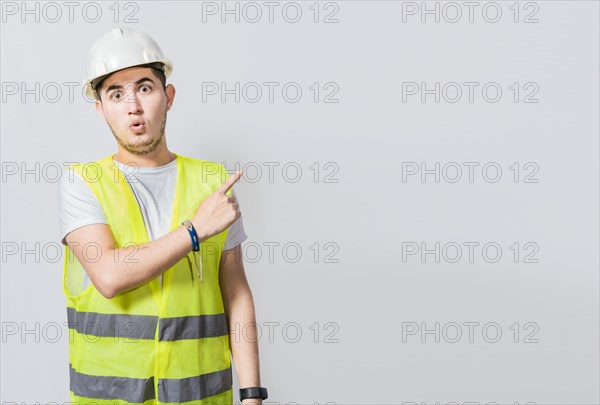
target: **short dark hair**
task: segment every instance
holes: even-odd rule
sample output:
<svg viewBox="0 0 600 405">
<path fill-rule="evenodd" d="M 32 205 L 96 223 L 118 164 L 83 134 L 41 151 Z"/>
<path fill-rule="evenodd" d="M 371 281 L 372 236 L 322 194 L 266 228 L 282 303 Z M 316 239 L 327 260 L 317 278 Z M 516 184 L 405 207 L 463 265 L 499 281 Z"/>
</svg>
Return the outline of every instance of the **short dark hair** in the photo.
<svg viewBox="0 0 600 405">
<path fill-rule="evenodd" d="M 140 67 L 147 67 L 151 69 L 156 77 L 160 82 L 162 84 L 163 90 L 166 90 L 166 76 L 162 68 L 162 64 L 153 63 L 153 64 L 144 65 L 140 65 Z M 105 80 L 113 74 L 109 74 L 109 75 L 102 77 L 98 83 L 94 87 L 96 99 L 101 101 L 100 93 L 102 88 L 102 86 Z M 117 72 L 112 72 L 115 73 Z"/>
</svg>

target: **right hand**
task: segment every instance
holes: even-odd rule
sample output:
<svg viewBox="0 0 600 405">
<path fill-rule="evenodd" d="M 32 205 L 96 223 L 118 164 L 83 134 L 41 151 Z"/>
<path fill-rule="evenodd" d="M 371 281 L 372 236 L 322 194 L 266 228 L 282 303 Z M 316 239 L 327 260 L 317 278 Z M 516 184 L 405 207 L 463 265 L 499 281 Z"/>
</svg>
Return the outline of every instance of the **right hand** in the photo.
<svg viewBox="0 0 600 405">
<path fill-rule="evenodd" d="M 226 195 L 226 193 L 241 177 L 244 171 L 240 170 L 231 175 L 218 189 L 201 203 L 193 219 L 191 220 L 196 230 L 201 241 L 208 239 L 208 238 L 221 232 L 227 228 L 236 220 L 241 216 L 238 205 L 233 196 Z"/>
</svg>

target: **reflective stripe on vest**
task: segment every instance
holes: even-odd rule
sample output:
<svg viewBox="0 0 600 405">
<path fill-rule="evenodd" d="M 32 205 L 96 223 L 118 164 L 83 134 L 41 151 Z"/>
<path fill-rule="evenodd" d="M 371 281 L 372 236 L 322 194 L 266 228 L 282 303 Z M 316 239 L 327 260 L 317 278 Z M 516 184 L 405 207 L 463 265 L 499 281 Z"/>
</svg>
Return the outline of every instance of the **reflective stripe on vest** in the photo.
<svg viewBox="0 0 600 405">
<path fill-rule="evenodd" d="M 84 397 L 100 399 L 115 399 L 135 403 L 141 403 L 155 398 L 154 378 L 141 379 L 121 377 L 87 375 L 77 372 L 69 363 L 70 373 L 70 390 L 76 395 Z M 159 401 L 167 403 L 180 403 L 207 398 L 224 392 L 230 389 L 232 385 L 232 369 L 230 367 L 223 370 L 197 376 L 179 379 L 159 379 L 158 384 Z"/>
<path fill-rule="evenodd" d="M 220 260 L 228 229 L 202 242 L 200 256 L 203 266 L 203 282 L 191 271 L 185 257 L 163 273 L 162 286 L 158 278 L 109 299 L 101 295 L 93 284 L 77 295 L 71 295 L 69 286 L 81 285 L 77 275 L 85 271 L 67 246 L 65 250 L 63 289 L 66 297 L 70 336 L 69 345 L 71 400 L 79 405 L 88 404 L 106 405 L 178 403 L 195 404 L 233 404 L 228 324 L 221 294 L 218 273 Z M 148 243 L 149 238 L 138 203 L 126 179 L 112 160 L 112 155 L 89 164 L 86 171 L 81 165 L 70 167 L 83 178 L 99 200 L 118 247 Z M 224 167 L 217 163 L 192 159 L 177 154 L 177 178 L 170 225 L 171 230 L 181 226 L 182 220 L 192 218 L 200 203 L 220 186 L 229 177 Z M 135 261 L 136 249 L 132 249 L 123 255 Z"/>
<path fill-rule="evenodd" d="M 120 314 L 107 314 L 88 312 L 79 312 L 72 308 L 67 308 L 68 326 L 79 333 L 99 337 L 108 337 L 138 339 L 154 339 L 158 322 L 158 341 L 173 341 L 183 339 L 196 339 L 223 336 L 228 333 L 227 321 L 225 313 L 210 315 L 202 315 L 160 319 L 155 316 Z"/>
<path fill-rule="evenodd" d="M 98 376 L 82 374 L 78 372 L 69 363 L 70 373 L 70 390 L 79 396 L 101 399 L 117 399 L 134 403 L 142 403 L 148 400 L 155 398 L 154 381 L 153 377 L 145 379 L 141 379 L 122 377 Z"/>
<path fill-rule="evenodd" d="M 159 391 L 159 402 L 179 403 L 202 399 L 213 396 L 231 389 L 232 383 L 232 373 L 231 368 L 198 376 L 180 379 L 162 379 L 158 381 Z"/>
</svg>

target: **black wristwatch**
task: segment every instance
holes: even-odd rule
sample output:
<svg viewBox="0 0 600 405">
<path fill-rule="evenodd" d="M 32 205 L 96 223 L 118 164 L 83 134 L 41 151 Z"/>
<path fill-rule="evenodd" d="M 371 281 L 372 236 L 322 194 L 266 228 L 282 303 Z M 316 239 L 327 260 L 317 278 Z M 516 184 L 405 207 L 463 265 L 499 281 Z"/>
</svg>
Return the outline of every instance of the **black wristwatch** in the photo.
<svg viewBox="0 0 600 405">
<path fill-rule="evenodd" d="M 267 389 L 262 387 L 251 387 L 247 388 L 244 388 L 239 390 L 240 396 L 240 401 L 243 401 L 244 399 L 255 398 L 267 399 L 268 397 Z"/>
</svg>

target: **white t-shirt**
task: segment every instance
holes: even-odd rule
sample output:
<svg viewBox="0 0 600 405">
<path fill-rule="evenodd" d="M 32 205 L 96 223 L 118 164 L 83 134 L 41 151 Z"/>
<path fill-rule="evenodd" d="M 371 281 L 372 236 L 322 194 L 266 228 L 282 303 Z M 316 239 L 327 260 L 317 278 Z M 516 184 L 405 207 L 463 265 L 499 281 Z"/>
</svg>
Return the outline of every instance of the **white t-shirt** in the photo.
<svg viewBox="0 0 600 405">
<path fill-rule="evenodd" d="M 177 175 L 176 159 L 167 164 L 159 167 L 139 167 L 127 165 L 114 161 L 129 183 L 140 208 L 150 239 L 155 240 L 169 233 L 173 200 L 175 192 Z M 91 189 L 77 173 L 65 171 L 59 183 L 58 199 L 59 205 L 59 218 L 62 243 L 66 245 L 65 237 L 72 231 L 86 225 L 101 223 L 108 224 L 102 207 Z M 224 249 L 231 249 L 247 239 L 243 226 L 241 216 L 229 228 Z M 92 282 L 84 270 L 83 279 L 83 289 L 87 288 Z M 236 199 L 239 207 L 239 200 Z M 160 280 L 162 284 L 162 274 Z"/>
</svg>

